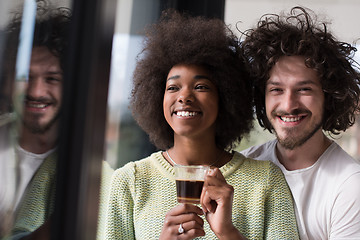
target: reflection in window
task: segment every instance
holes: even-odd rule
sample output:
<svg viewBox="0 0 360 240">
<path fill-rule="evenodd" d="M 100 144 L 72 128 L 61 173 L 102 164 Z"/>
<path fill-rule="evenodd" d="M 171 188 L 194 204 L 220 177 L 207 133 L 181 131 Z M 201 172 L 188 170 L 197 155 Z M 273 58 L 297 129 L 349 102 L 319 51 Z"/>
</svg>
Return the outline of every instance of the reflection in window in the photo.
<svg viewBox="0 0 360 240">
<path fill-rule="evenodd" d="M 1 87 L 0 98 L 1 102 L 0 143 L 0 217 L 1 237 L 9 233 L 11 229 L 17 233 L 27 234 L 33 231 L 46 221 L 53 209 L 56 165 L 57 129 L 59 121 L 62 91 L 64 54 L 67 43 L 66 37 L 69 27 L 70 14 L 65 8 L 56 9 L 50 2 L 43 0 L 26 0 L 19 6 L 13 6 L 9 10 L 11 18 L 2 24 L 1 68 Z"/>
<path fill-rule="evenodd" d="M 120 1 L 117 14 L 115 34 L 113 40 L 111 71 L 108 99 L 108 111 L 106 143 L 107 150 L 106 155 L 107 160 L 114 169 L 122 166 L 128 162 L 140 159 L 155 151 L 155 147 L 150 143 L 146 134 L 137 124 L 134 120 L 128 107 L 131 88 L 131 82 L 133 71 L 135 67 L 136 58 L 141 49 L 143 38 L 142 34 L 145 26 L 151 23 L 155 22 L 160 13 L 160 1 L 156 0 L 143 1 L 136 0 L 132 1 Z"/>
<path fill-rule="evenodd" d="M 23 150 L 17 142 L 18 130 L 16 127 L 16 122 L 22 114 L 24 96 L 29 69 L 29 63 L 31 56 L 32 34 L 33 36 L 34 23 L 36 12 L 36 5 L 35 1 L 25 1 L 23 8 L 22 17 L 13 19 L 8 25 L 4 31 L 4 41 L 2 51 L 2 62 L 1 83 L 2 87 L 1 98 L 1 124 L 0 135 L 1 137 L 0 168 L 2 179 L 0 187 L 0 218 L 6 220 L 1 222 L 4 224 L 3 231 L 6 233 L 11 225 L 15 211 L 24 192 L 33 174 L 28 171 L 27 166 L 20 163 L 26 156 L 19 157 L 19 153 L 24 153 Z M 33 166 L 34 172 L 39 165 Z"/>
</svg>

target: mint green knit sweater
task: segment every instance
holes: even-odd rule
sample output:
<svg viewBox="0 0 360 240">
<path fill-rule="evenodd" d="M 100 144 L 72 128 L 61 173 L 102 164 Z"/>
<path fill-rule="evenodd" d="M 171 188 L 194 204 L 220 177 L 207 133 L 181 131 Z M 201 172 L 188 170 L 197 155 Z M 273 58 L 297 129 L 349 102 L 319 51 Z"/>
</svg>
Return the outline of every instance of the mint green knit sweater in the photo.
<svg viewBox="0 0 360 240">
<path fill-rule="evenodd" d="M 177 205 L 175 180 L 173 168 L 163 157 L 160 151 L 144 159 L 136 162 L 130 162 L 122 168 L 116 170 L 112 178 L 108 208 L 108 215 L 106 219 L 105 229 L 106 239 L 158 239 L 164 222 L 165 214 L 171 209 Z M 235 151 L 234 158 L 220 169 L 228 184 L 234 186 L 233 211 L 232 221 L 235 227 L 249 239 L 298 239 L 298 234 L 291 195 L 281 170 L 269 161 L 258 161 L 247 158 Z M 204 228 L 206 236 L 196 239 L 217 239 L 205 220 Z"/>
<path fill-rule="evenodd" d="M 55 201 L 56 173 L 57 157 L 55 153 L 46 158 L 29 184 L 28 188 L 23 200 L 20 204 L 16 220 L 12 232 L 12 236 L 4 239 L 16 240 L 28 235 L 37 229 L 49 219 L 54 210 Z M 106 161 L 102 161 L 102 172 L 101 181 L 100 198 L 99 213 L 97 233 L 97 240 L 104 240 L 104 219 L 106 214 L 105 211 L 107 210 L 106 205 L 108 201 L 109 186 L 111 177 L 114 171 Z"/>
</svg>

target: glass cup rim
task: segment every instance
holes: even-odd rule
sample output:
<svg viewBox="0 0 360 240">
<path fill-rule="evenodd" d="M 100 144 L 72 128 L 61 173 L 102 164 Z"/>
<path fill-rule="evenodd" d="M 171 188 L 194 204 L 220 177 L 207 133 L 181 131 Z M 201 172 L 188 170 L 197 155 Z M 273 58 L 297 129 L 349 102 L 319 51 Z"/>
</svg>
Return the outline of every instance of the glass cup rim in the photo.
<svg viewBox="0 0 360 240">
<path fill-rule="evenodd" d="M 178 164 L 173 166 L 176 168 L 195 168 L 204 169 L 208 169 L 211 167 L 208 165 L 180 165 Z"/>
</svg>

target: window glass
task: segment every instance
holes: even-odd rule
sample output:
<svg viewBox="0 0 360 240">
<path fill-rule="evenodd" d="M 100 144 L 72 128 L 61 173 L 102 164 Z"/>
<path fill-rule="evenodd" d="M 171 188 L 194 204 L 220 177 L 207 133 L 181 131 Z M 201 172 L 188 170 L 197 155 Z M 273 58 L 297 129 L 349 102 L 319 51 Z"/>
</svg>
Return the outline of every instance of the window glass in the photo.
<svg viewBox="0 0 360 240">
<path fill-rule="evenodd" d="M 56 166 L 57 126 L 60 120 L 60 114 L 63 77 L 63 67 L 62 63 L 65 38 L 61 33 L 66 32 L 68 26 L 50 20 L 52 14 L 49 9 L 53 9 L 61 7 L 69 7 L 70 0 L 53 1 L 31 0 L 3 0 L 0 4 L 0 183 L 0 237 L 10 234 L 16 220 L 16 216 L 22 212 L 26 215 L 27 211 L 23 203 L 27 198 L 34 197 L 30 193 L 30 186 L 43 197 L 42 192 L 33 186 L 35 177 L 39 172 L 44 171 L 44 166 L 51 170 L 53 178 L 55 178 L 55 166 L 43 164 L 51 160 Z M 66 15 L 67 21 L 71 15 Z M 65 10 L 60 11 L 66 14 Z M 59 36 L 54 37 L 58 32 Z"/>
<path fill-rule="evenodd" d="M 140 159 L 155 151 L 155 147 L 150 143 L 146 134 L 136 123 L 133 119 L 129 107 L 129 98 L 131 90 L 131 81 L 136 62 L 136 58 L 140 51 L 142 46 L 143 36 L 143 31 L 146 26 L 156 21 L 160 13 L 160 1 L 156 0 L 147 1 L 134 0 L 130 1 L 119 1 L 113 42 L 112 59 L 111 74 L 108 99 L 108 110 L 106 138 L 106 145 L 107 147 L 106 158 L 112 167 L 116 168 L 122 166 L 127 162 Z"/>
</svg>

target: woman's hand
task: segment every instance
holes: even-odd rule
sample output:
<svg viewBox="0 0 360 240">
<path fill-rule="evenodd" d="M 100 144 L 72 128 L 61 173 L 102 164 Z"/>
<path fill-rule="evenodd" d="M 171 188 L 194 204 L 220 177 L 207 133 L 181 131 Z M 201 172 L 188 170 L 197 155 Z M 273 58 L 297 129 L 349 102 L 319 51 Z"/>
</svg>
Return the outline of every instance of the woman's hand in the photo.
<svg viewBox="0 0 360 240">
<path fill-rule="evenodd" d="M 236 228 L 232 225 L 232 206 L 234 190 L 232 186 L 226 183 L 225 179 L 218 168 L 210 169 L 206 177 L 200 201 L 207 220 L 209 223 L 212 230 L 217 236 L 220 239 L 245 239 Z"/>
<path fill-rule="evenodd" d="M 159 239 L 167 240 L 176 239 L 184 239 L 184 240 L 196 238 L 196 237 L 205 235 L 203 228 L 203 223 L 204 225 L 203 219 L 198 215 L 203 215 L 203 211 L 195 205 L 189 204 L 180 204 L 172 209 L 166 214 L 165 219 L 164 225 Z M 183 233 L 180 233 L 179 229 L 183 228 Z M 181 223 L 181 228 L 179 227 Z"/>
</svg>

